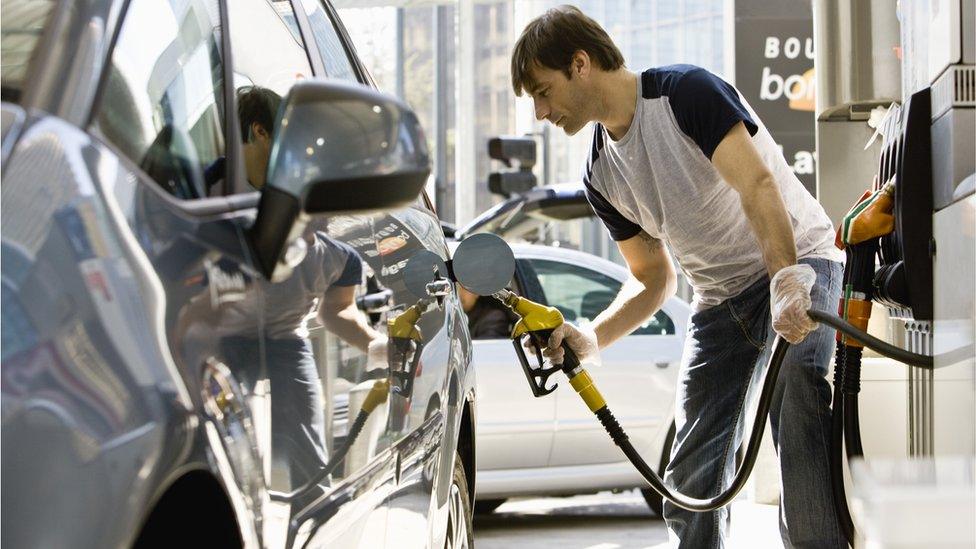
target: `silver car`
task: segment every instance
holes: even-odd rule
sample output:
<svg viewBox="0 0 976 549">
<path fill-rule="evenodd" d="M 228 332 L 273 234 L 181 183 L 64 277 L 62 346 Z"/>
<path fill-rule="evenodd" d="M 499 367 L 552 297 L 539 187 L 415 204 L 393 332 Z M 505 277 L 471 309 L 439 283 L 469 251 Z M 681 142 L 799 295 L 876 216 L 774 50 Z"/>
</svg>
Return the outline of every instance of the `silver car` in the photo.
<svg viewBox="0 0 976 549">
<path fill-rule="evenodd" d="M 479 405 L 476 428 L 478 432 L 477 456 L 478 486 L 476 511 L 490 512 L 508 497 L 534 495 L 566 495 L 645 486 L 644 482 L 565 380 L 551 396 L 534 398 L 520 368 L 503 322 L 487 322 L 484 317 L 499 315 L 483 297 L 470 312 Z M 588 368 L 617 418 L 647 461 L 665 467 L 674 433 L 673 414 L 677 372 L 691 306 L 674 296 L 665 303 L 661 311 L 628 336 L 602 352 L 602 366 Z M 569 322 L 591 321 L 608 306 L 628 276 L 626 268 L 592 255 L 563 248 L 525 244 L 512 245 L 516 260 L 515 289 L 530 299 L 558 308 Z M 650 507 L 660 515 L 661 498 L 648 490 L 644 495 Z"/>
<path fill-rule="evenodd" d="M 374 90 L 332 6 L 319 0 L 3 1 L 2 54 L 2 545 L 6 547 L 464 547 L 472 545 L 470 512 L 474 490 L 474 382 L 464 315 L 455 294 L 415 296 L 404 286 L 403 265 L 420 250 L 449 257 L 440 226 L 422 189 L 429 175 L 429 156 L 416 117 L 403 104 Z"/>
</svg>

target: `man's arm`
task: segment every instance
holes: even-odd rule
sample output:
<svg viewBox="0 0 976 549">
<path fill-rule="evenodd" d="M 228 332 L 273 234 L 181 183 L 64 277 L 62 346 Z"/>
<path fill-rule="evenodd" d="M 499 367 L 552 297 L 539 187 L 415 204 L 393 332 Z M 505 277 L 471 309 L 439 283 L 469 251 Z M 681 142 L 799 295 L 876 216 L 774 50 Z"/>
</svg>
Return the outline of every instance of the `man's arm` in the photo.
<svg viewBox="0 0 976 549">
<path fill-rule="evenodd" d="M 796 247 L 792 227 L 778 185 L 756 149 L 743 123 L 739 122 L 729 131 L 716 148 L 711 161 L 725 181 L 738 192 L 746 216 L 758 240 L 770 278 L 782 268 L 796 264 Z"/>
<path fill-rule="evenodd" d="M 676 292 L 676 275 L 670 259 L 662 242 L 642 231 L 633 237 L 617 243 L 631 274 L 612 303 L 593 322 L 591 326 L 596 334 L 600 348 L 605 348 L 620 338 L 629 334 L 661 307 L 665 301 Z"/>
<path fill-rule="evenodd" d="M 319 317 L 326 329 L 335 334 L 346 342 L 366 353 L 370 342 L 383 336 L 370 327 L 366 321 L 366 316 L 355 306 L 355 286 L 331 286 L 325 292 L 319 310 Z"/>
</svg>

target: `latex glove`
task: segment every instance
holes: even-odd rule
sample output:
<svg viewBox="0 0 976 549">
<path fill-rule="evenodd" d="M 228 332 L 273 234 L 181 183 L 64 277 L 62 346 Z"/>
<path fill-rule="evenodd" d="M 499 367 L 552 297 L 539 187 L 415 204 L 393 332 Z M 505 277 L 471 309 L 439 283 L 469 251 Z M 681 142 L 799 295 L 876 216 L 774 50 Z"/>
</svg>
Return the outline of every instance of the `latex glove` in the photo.
<svg viewBox="0 0 976 549">
<path fill-rule="evenodd" d="M 811 290 L 816 280 L 816 274 L 813 268 L 805 264 L 797 264 L 779 270 L 774 276 L 770 284 L 772 324 L 774 331 L 792 344 L 800 343 L 807 335 L 817 327 L 816 323 L 808 316 L 807 312 L 811 307 Z"/>
<path fill-rule="evenodd" d="M 366 371 L 383 368 L 388 368 L 389 364 L 388 349 L 388 337 L 380 335 L 369 342 L 367 353 Z"/>
<path fill-rule="evenodd" d="M 564 339 L 574 352 L 581 363 L 597 366 L 601 364 L 597 337 L 594 331 L 589 325 L 577 326 L 565 322 L 553 331 L 548 342 L 548 346 L 543 350 L 543 354 L 552 364 L 559 365 L 563 363 L 564 350 L 560 347 Z"/>
</svg>

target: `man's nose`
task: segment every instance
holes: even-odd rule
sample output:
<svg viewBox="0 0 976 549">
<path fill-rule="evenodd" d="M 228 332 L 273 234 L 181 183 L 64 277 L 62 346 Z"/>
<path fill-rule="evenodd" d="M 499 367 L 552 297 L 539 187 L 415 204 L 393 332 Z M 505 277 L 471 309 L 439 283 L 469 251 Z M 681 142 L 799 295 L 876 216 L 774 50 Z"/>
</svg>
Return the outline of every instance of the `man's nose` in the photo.
<svg viewBox="0 0 976 549">
<path fill-rule="evenodd" d="M 545 120 L 549 113 L 548 106 L 544 102 L 539 99 L 535 99 L 534 102 L 535 110 L 535 114 L 536 118 L 540 121 Z"/>
</svg>

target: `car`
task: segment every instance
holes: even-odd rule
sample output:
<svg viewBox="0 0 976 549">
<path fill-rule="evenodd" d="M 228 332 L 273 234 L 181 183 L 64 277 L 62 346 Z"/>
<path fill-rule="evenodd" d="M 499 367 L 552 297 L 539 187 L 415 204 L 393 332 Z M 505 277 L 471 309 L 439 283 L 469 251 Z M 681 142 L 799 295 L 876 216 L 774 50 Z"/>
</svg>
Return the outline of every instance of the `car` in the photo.
<svg viewBox="0 0 976 549">
<path fill-rule="evenodd" d="M 2 482 L 3 545 L 13 547 L 243 546 L 254 547 L 471 547 L 471 511 L 475 489 L 475 391 L 469 334 L 457 294 L 439 290 L 420 298 L 406 289 L 402 268 L 419 251 L 449 258 L 440 224 L 423 189 L 428 182 L 429 155 L 417 118 L 403 103 L 375 90 L 330 2 L 315 0 L 188 0 L 177 2 L 5 2 L 4 6 L 2 98 Z"/>
<path fill-rule="evenodd" d="M 508 336 L 513 318 L 504 326 L 487 327 L 481 316 L 493 313 L 490 298 L 479 298 L 485 301 L 469 311 L 474 346 L 473 357 L 479 406 L 476 427 L 478 433 L 477 456 L 478 486 L 476 512 L 490 512 L 506 499 L 517 496 L 568 495 L 600 491 L 641 488 L 650 508 L 660 516 L 662 503 L 612 441 L 564 378 L 554 394 L 536 399 L 527 385 Z M 681 298 L 670 297 L 659 311 L 633 332 L 602 352 L 602 365 L 587 368 L 615 414 L 642 455 L 663 474 L 674 435 L 673 409 L 678 368 L 691 309 Z M 568 322 L 590 322 L 610 304 L 629 274 L 625 268 L 591 254 L 558 247 L 514 243 L 516 271 L 512 289 L 531 300 L 556 307 Z"/>
</svg>

